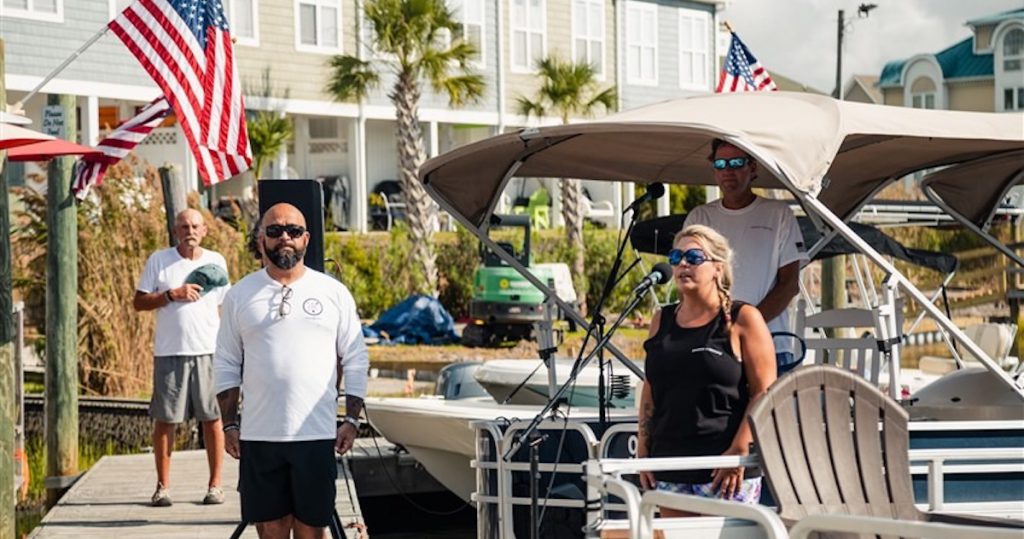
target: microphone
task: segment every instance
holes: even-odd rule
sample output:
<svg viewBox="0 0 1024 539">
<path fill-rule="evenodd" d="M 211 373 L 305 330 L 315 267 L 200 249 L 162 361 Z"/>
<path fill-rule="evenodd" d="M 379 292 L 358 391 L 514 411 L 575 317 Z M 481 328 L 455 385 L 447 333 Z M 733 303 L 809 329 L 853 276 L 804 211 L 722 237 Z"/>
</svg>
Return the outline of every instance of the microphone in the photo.
<svg viewBox="0 0 1024 539">
<path fill-rule="evenodd" d="M 663 184 L 659 182 L 649 184 L 644 194 L 635 200 L 627 207 L 625 211 L 633 211 L 634 213 L 639 206 L 649 201 L 661 198 L 665 192 L 665 188 Z"/>
<path fill-rule="evenodd" d="M 661 262 L 654 266 L 651 272 L 635 287 L 631 293 L 638 295 L 642 295 L 651 287 L 668 282 L 671 278 L 672 272 L 671 266 L 667 263 Z"/>
</svg>

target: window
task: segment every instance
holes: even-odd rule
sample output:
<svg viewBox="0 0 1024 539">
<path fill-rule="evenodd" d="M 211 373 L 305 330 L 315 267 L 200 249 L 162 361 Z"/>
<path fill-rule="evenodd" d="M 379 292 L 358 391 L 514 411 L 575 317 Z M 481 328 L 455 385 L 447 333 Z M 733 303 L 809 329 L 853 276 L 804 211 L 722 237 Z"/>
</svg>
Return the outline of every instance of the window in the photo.
<svg viewBox="0 0 1024 539">
<path fill-rule="evenodd" d="M 310 139 L 315 140 L 333 140 L 340 139 L 338 122 L 336 118 L 332 117 L 310 117 L 308 120 L 308 134 Z"/>
<path fill-rule="evenodd" d="M 1017 28 L 1007 32 L 1003 40 L 1003 71 L 1021 71 L 1024 66 L 1024 29 Z"/>
<path fill-rule="evenodd" d="M 914 80 L 910 87 L 911 97 L 911 105 L 913 108 L 936 109 L 936 100 L 937 90 L 934 82 L 930 77 L 922 76 Z"/>
<path fill-rule="evenodd" d="M 340 47 L 339 0 L 296 0 L 296 18 L 297 30 L 296 49 L 302 51 L 311 52 L 336 53 L 341 51 Z"/>
<path fill-rule="evenodd" d="M 63 0 L 2 0 L 0 15 L 7 17 L 12 17 L 39 20 L 51 22 L 63 22 Z"/>
<path fill-rule="evenodd" d="M 680 13 L 680 87 L 705 91 L 709 89 L 709 45 L 708 30 L 711 24 L 709 15 L 705 12 L 683 9 Z"/>
<path fill-rule="evenodd" d="M 519 72 L 529 72 L 534 69 L 536 61 L 543 58 L 545 54 L 546 41 L 545 0 L 512 0 L 511 11 L 511 46 L 512 70 Z"/>
<path fill-rule="evenodd" d="M 454 11 L 456 19 L 461 23 L 461 33 L 454 36 L 463 39 L 474 46 L 476 52 L 470 59 L 479 66 L 484 66 L 484 0 L 449 0 L 449 6 Z"/>
<path fill-rule="evenodd" d="M 604 78 L 605 17 L 603 0 L 573 0 L 572 9 L 572 35 L 573 58 L 576 63 L 587 63 L 593 67 L 595 75 L 599 78 Z"/>
<path fill-rule="evenodd" d="M 258 46 L 258 0 L 229 0 L 223 5 L 228 18 L 231 32 L 239 45 Z"/>
<path fill-rule="evenodd" d="M 1024 87 L 1018 87 L 1014 88 L 1003 88 L 1003 111 L 1024 110 Z"/>
<path fill-rule="evenodd" d="M 626 9 L 626 68 L 627 82 L 631 84 L 657 85 L 657 4 L 634 2 L 628 2 Z"/>
</svg>

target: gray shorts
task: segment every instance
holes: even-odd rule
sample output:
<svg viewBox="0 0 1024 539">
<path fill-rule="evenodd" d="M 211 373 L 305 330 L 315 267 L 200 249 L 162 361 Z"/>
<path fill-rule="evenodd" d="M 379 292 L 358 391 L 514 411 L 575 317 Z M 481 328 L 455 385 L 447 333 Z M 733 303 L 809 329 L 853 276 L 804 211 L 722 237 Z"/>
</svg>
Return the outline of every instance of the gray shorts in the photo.
<svg viewBox="0 0 1024 539">
<path fill-rule="evenodd" d="M 168 423 L 182 423 L 193 417 L 200 421 L 212 421 L 221 418 L 214 388 L 213 361 L 211 354 L 197 356 L 158 356 L 154 358 L 153 381 L 153 390 L 150 408 L 150 416 L 157 421 Z"/>
</svg>

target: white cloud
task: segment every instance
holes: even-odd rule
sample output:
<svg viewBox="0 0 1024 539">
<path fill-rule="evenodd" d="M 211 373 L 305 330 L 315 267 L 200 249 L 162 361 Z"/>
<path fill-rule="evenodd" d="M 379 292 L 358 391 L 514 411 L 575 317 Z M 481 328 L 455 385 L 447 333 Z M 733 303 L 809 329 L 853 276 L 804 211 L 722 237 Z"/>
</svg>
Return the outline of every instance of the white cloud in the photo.
<svg viewBox="0 0 1024 539">
<path fill-rule="evenodd" d="M 1020 0 L 870 0 L 879 5 L 865 18 L 857 18 L 857 7 L 862 3 L 849 0 L 828 1 L 814 0 L 731 0 L 719 17 L 729 22 L 764 66 L 781 74 L 828 93 L 835 84 L 838 9 L 844 9 L 846 21 L 855 21 L 846 26 L 843 57 L 843 82 L 852 74 L 879 74 L 887 61 L 905 59 L 918 53 L 936 53 L 971 35 L 966 21 L 1022 7 Z"/>
</svg>

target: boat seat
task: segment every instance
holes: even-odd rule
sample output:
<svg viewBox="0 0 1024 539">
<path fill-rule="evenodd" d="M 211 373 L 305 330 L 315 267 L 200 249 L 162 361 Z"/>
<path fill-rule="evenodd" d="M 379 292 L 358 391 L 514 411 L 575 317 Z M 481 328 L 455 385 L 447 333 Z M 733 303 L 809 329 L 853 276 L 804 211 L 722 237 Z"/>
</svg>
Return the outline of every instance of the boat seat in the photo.
<svg viewBox="0 0 1024 539">
<path fill-rule="evenodd" d="M 979 323 L 966 326 L 963 330 L 966 336 L 980 347 L 982 351 L 997 363 L 1002 369 L 1013 370 L 1018 364 L 1018 358 L 1010 355 L 1018 329 L 1015 324 L 999 323 Z M 942 375 L 957 369 L 956 361 L 953 357 L 927 356 L 921 356 L 919 370 L 926 373 Z M 961 347 L 962 352 L 961 357 L 967 366 L 976 366 L 980 364 L 977 358 L 967 350 Z"/>
<path fill-rule="evenodd" d="M 894 400 L 853 372 L 830 365 L 813 365 L 798 368 L 777 380 L 751 410 L 749 419 L 767 483 L 779 508 L 779 515 L 788 528 L 810 515 L 835 515 L 878 518 L 1015 529 L 1024 529 L 1024 521 L 923 512 L 916 507 L 909 466 L 908 413 Z M 817 538 L 875 538 L 875 534 L 830 534 L 818 533 Z"/>
</svg>

